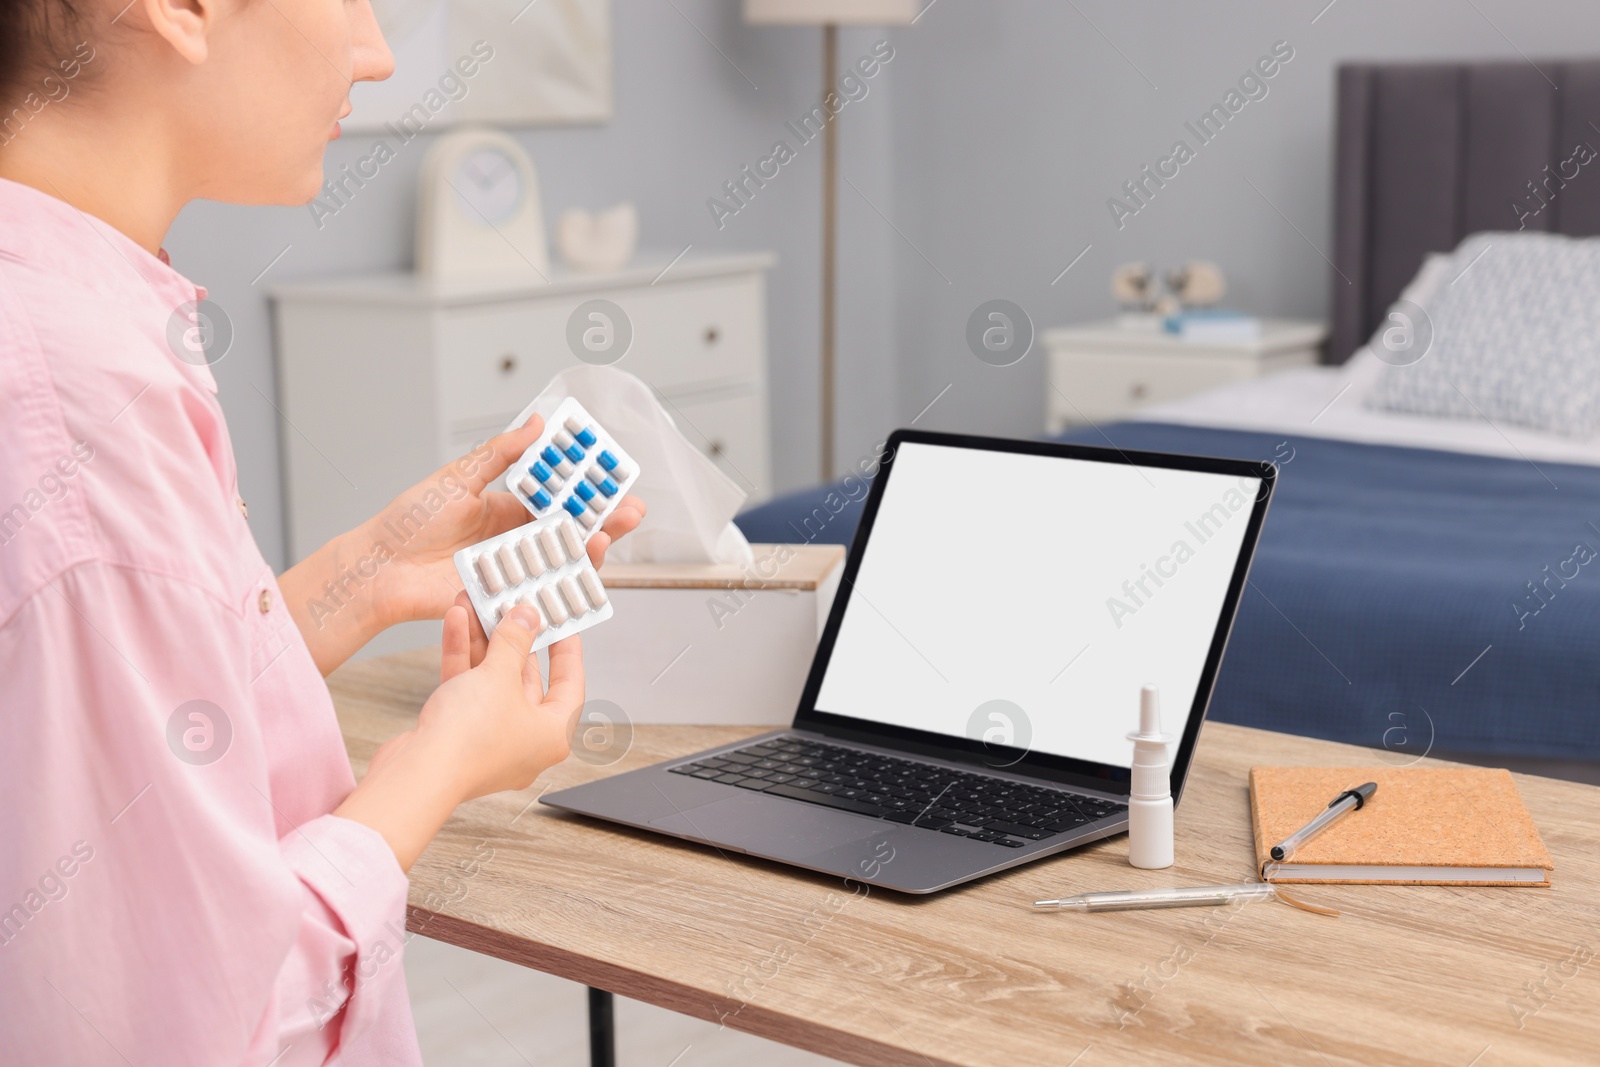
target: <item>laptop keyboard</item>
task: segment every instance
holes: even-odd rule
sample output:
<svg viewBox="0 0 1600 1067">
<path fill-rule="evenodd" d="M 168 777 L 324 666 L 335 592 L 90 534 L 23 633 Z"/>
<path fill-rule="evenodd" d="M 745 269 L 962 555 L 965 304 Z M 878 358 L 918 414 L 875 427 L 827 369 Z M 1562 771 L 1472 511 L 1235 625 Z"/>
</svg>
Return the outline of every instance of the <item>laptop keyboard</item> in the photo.
<svg viewBox="0 0 1600 1067">
<path fill-rule="evenodd" d="M 792 737 L 782 737 L 670 768 L 676 773 L 983 841 L 1005 847 L 1020 848 L 1125 812 L 1125 805 L 1080 794 Z"/>
</svg>

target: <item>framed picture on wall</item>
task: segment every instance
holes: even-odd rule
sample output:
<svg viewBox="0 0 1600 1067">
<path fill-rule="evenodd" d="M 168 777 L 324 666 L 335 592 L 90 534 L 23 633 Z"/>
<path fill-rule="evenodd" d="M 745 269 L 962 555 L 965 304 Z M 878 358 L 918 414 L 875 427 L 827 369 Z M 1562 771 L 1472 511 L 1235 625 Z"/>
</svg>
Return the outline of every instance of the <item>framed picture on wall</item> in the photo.
<svg viewBox="0 0 1600 1067">
<path fill-rule="evenodd" d="M 352 113 L 341 124 L 352 133 L 375 132 L 395 127 L 412 133 L 464 123 L 516 126 L 597 124 L 609 121 L 613 112 L 613 71 L 610 0 L 373 0 L 373 7 L 396 59 L 395 74 L 385 82 L 356 84 L 351 93 Z"/>
</svg>

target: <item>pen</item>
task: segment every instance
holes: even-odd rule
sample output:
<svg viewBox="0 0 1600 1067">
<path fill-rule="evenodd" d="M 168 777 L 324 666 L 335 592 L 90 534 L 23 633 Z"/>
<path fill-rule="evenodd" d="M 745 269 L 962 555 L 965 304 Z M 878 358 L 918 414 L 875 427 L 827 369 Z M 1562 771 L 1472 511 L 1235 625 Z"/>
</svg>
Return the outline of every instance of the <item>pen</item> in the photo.
<svg viewBox="0 0 1600 1067">
<path fill-rule="evenodd" d="M 1375 782 L 1369 782 L 1354 788 L 1346 790 L 1333 799 L 1323 812 L 1278 845 L 1271 848 L 1270 853 L 1272 859 L 1281 862 L 1287 859 L 1295 849 L 1321 832 L 1352 810 L 1359 810 L 1378 788 Z"/>
<path fill-rule="evenodd" d="M 1238 900 L 1265 899 L 1276 895 L 1276 887 L 1270 883 L 1246 883 L 1230 885 L 1088 893 L 1058 899 L 1034 901 L 1034 907 L 1091 911 L 1222 905 Z"/>
</svg>

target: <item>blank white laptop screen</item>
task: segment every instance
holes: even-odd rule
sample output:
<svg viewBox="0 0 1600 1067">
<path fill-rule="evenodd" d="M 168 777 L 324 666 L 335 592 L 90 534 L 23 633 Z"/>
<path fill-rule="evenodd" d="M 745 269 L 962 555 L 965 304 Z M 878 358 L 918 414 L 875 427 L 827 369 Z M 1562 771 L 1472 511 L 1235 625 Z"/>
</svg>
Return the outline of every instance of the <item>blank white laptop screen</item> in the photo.
<svg viewBox="0 0 1600 1067">
<path fill-rule="evenodd" d="M 1130 767 L 1141 685 L 1160 686 L 1164 732 L 1182 737 L 1261 484 L 1259 478 L 915 443 L 900 443 L 816 700 L 816 710 L 875 722 L 990 741 L 1122 768 Z"/>
</svg>

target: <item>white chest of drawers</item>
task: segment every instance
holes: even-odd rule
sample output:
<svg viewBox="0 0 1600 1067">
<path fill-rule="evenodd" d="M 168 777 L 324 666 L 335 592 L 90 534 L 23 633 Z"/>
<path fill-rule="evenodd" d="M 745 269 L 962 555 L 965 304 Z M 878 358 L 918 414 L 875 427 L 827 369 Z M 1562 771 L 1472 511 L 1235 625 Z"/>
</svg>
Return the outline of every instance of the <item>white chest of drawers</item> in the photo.
<svg viewBox="0 0 1600 1067">
<path fill-rule="evenodd" d="M 765 273 L 776 260 L 768 253 L 670 261 L 670 256 L 642 257 L 638 264 L 612 274 L 553 273 L 548 283 L 485 282 L 432 284 L 411 274 L 386 274 L 281 284 L 271 290 L 282 428 L 288 559 L 297 561 L 335 535 L 370 517 L 394 495 L 500 430 L 556 373 L 580 362 L 568 339 L 569 321 L 580 304 L 600 298 L 618 305 L 632 325 L 632 343 L 616 365 L 652 385 L 684 434 L 712 457 L 755 501 L 770 493 L 770 443 L 766 356 Z"/>
</svg>

